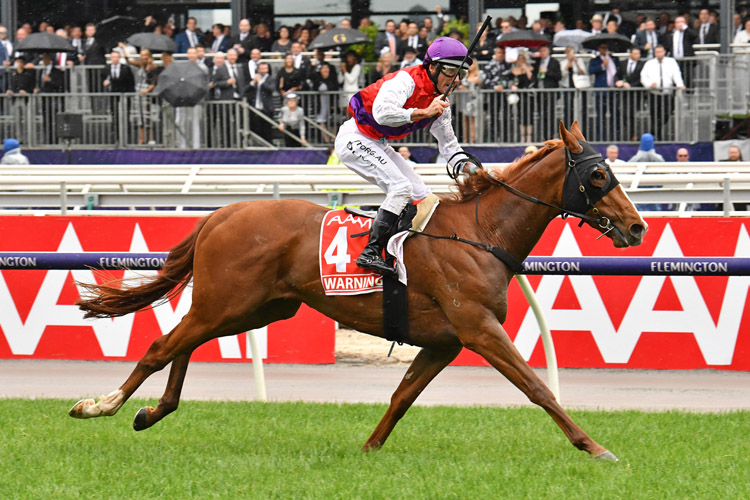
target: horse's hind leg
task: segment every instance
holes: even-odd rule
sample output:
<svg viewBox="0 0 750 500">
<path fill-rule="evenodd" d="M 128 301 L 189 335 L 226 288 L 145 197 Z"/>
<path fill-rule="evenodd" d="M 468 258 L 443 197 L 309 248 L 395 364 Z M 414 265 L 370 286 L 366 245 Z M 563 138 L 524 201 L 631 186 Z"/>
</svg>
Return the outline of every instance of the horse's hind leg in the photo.
<svg viewBox="0 0 750 500">
<path fill-rule="evenodd" d="M 365 451 L 381 447 L 389 436 L 396 424 L 400 420 L 416 399 L 433 378 L 445 368 L 457 356 L 461 349 L 461 345 L 436 348 L 424 348 L 418 353 L 398 387 L 392 396 L 390 405 L 386 413 L 363 447 Z"/>
<path fill-rule="evenodd" d="M 89 418 L 114 415 L 145 380 L 154 373 L 162 369 L 170 362 L 182 354 L 186 354 L 185 369 L 191 353 L 199 345 L 204 342 L 203 335 L 208 330 L 197 325 L 189 312 L 183 319 L 170 333 L 155 340 L 141 359 L 126 381 L 120 388 L 105 396 L 102 396 L 98 402 L 93 399 L 83 399 L 71 408 L 69 415 L 75 418 Z M 175 376 L 179 378 L 179 370 L 175 370 Z M 182 375 L 184 378 L 184 369 Z"/>
<path fill-rule="evenodd" d="M 576 448 L 586 451 L 596 458 L 618 461 L 615 456 L 593 440 L 578 426 L 574 422 L 564 409 L 559 404 L 553 394 L 525 361 L 502 327 L 498 324 L 486 324 L 481 328 L 471 333 L 459 332 L 459 336 L 466 347 L 476 352 L 482 356 L 527 396 L 531 402 L 541 406 L 555 421 Z M 482 332 L 477 335 L 476 331 Z"/>
<path fill-rule="evenodd" d="M 133 428 L 137 431 L 143 430 L 150 427 L 163 418 L 177 409 L 184 380 L 192 351 L 178 355 L 172 362 L 167 384 L 164 395 L 160 399 L 156 408 L 150 407 L 141 408 L 136 415 L 133 424 Z"/>
</svg>

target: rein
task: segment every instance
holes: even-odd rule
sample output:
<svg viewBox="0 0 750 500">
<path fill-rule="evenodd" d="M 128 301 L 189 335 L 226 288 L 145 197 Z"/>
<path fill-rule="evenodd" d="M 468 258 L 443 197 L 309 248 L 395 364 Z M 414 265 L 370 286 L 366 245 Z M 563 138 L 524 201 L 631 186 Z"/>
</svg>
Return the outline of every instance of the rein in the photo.
<svg viewBox="0 0 750 500">
<path fill-rule="evenodd" d="M 618 231 L 609 218 L 603 216 L 594 205 L 600 200 L 619 183 L 609 167 L 603 160 L 602 156 L 584 141 L 578 141 L 584 149 L 579 153 L 572 153 L 569 148 L 565 146 L 566 170 L 560 207 L 523 192 L 488 174 L 487 177 L 496 184 L 501 186 L 516 196 L 533 203 L 551 208 L 560 213 L 563 219 L 572 216 L 580 219 L 579 228 L 585 221 L 596 224 L 605 231 L 598 237 L 600 238 L 613 230 Z M 459 237 L 453 229 L 451 236 L 442 236 L 409 230 L 413 233 L 435 239 L 453 240 L 480 248 L 491 253 L 497 258 L 504 263 L 516 274 L 522 273 L 524 269 L 521 262 L 502 248 L 479 242 L 472 241 Z M 606 173 L 606 182 L 602 188 L 595 187 L 589 182 L 584 182 L 580 170 L 586 172 L 600 166 Z M 581 211 L 565 208 L 567 194 L 575 204 L 582 195 L 583 197 L 585 212 L 592 211 L 596 216 L 589 216 Z M 449 169 L 449 176 L 456 180 L 462 170 L 463 163 L 460 159 L 452 173 Z M 460 152 L 453 155 L 463 154 L 474 163 L 482 165 L 476 157 L 466 152 Z M 475 216 L 478 224 L 479 203 L 481 192 L 477 197 Z M 575 175 L 578 185 L 569 182 L 571 170 Z M 585 184 L 593 191 L 598 190 L 594 195 L 590 196 Z"/>
<path fill-rule="evenodd" d="M 581 153 L 572 153 L 565 145 L 566 165 L 566 171 L 560 207 L 527 194 L 490 175 L 487 176 L 491 181 L 503 187 L 511 193 L 523 199 L 558 211 L 563 219 L 572 216 L 580 219 L 579 228 L 584 221 L 597 224 L 601 228 L 606 230 L 605 234 L 615 228 L 608 217 L 601 215 L 595 204 L 618 184 L 608 166 L 604 163 L 601 155 L 590 147 L 590 152 L 585 150 Z M 597 198 L 592 201 L 582 179 L 579 170 L 588 170 L 602 163 L 608 175 L 614 182 L 610 182 Z M 594 213 L 595 217 L 590 216 L 575 210 L 565 208 L 566 193 L 570 190 L 568 181 L 570 172 L 574 173 L 578 183 L 576 195 L 581 194 L 584 198 L 586 211 L 590 210 Z"/>
</svg>

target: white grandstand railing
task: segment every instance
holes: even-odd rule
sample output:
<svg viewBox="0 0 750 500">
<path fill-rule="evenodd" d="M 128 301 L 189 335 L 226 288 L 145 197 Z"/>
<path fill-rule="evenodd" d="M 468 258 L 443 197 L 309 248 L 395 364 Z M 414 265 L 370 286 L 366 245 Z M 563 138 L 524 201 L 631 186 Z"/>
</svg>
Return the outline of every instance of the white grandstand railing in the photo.
<svg viewBox="0 0 750 500">
<path fill-rule="evenodd" d="M 0 171 L 0 207 L 4 213 L 28 213 L 27 207 L 35 207 L 46 213 L 66 213 L 68 209 L 78 213 L 92 213 L 104 208 L 108 215 L 118 206 L 130 214 L 137 209 L 153 209 L 157 215 L 166 213 L 160 209 L 171 208 L 181 211 L 187 207 L 199 212 L 206 211 L 237 201 L 291 198 L 299 198 L 326 205 L 378 205 L 384 196 L 381 191 L 342 165 L 209 165 L 48 165 L 25 167 L 5 166 Z M 695 162 L 691 163 L 624 163 L 613 166 L 615 173 L 632 200 L 637 203 L 680 203 L 680 215 L 691 213 L 690 203 L 724 203 L 723 212 L 695 212 L 701 215 L 738 214 L 747 215 L 746 211 L 734 212 L 730 203 L 750 203 L 750 162 Z M 426 184 L 438 193 L 449 193 L 454 185 L 441 164 L 418 164 L 414 167 Z M 502 169 L 507 164 L 487 164 L 488 168 Z M 651 215 L 674 215 L 674 211 L 660 212 Z"/>
</svg>

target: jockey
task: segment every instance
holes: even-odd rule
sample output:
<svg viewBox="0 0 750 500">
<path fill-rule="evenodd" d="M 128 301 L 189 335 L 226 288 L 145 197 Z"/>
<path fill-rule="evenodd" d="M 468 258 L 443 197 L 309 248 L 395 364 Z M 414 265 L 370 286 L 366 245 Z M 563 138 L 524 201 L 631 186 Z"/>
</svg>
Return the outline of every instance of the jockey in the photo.
<svg viewBox="0 0 750 500">
<path fill-rule="evenodd" d="M 350 100 L 349 111 L 353 117 L 341 125 L 335 141 L 335 150 L 342 163 L 365 179 L 381 188 L 387 194 L 373 222 L 368 244 L 356 262 L 358 266 L 372 270 L 382 275 L 396 276 L 396 270 L 383 259 L 383 250 L 395 227 L 399 216 L 410 203 L 417 204 L 418 216 L 427 219 L 437 205 L 437 198 L 405 160 L 388 144 L 388 140 L 399 140 L 413 132 L 430 126 L 430 132 L 437 139 L 440 154 L 449 161 L 451 167 L 460 162 L 469 163 L 466 158 L 454 158 L 461 150 L 451 125 L 451 111 L 447 99 L 442 101 L 442 94 L 450 94 L 449 86 L 454 75 L 460 71 L 459 82 L 473 61 L 469 56 L 461 67 L 467 48 L 458 40 L 447 37 L 439 37 L 430 45 L 422 65 L 414 66 L 389 74 L 355 94 Z M 478 168 L 473 165 L 465 165 L 472 173 Z"/>
</svg>

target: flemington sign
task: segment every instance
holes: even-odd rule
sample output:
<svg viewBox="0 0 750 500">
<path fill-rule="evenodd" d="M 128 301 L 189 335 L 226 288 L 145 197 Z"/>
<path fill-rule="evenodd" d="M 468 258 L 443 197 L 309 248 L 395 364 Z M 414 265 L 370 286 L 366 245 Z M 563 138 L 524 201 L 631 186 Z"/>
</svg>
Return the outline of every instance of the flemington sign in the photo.
<svg viewBox="0 0 750 500">
<path fill-rule="evenodd" d="M 589 228 L 579 229 L 565 221 L 555 220 L 524 265 L 554 338 L 560 367 L 684 368 L 712 368 L 750 370 L 750 317 L 746 312 L 750 262 L 750 239 L 744 219 L 649 219 L 650 231 L 643 245 L 622 251 L 612 248 L 608 239 L 595 240 L 598 234 Z M 69 272 L 62 261 L 56 271 L 5 270 L 0 273 L 0 358 L 138 359 L 155 337 L 168 333 L 190 307 L 190 289 L 166 305 L 117 319 L 85 320 L 73 304 L 79 292 L 73 281 L 104 280 L 100 271 L 92 271 L 83 264 Z M 0 217 L 2 266 L 22 269 L 32 264 L 32 259 L 62 259 L 61 253 L 102 252 L 96 263 L 114 267 L 146 267 L 161 263 L 166 251 L 189 233 L 198 218 L 186 217 L 67 217 Z M 266 361 L 298 363 L 333 363 L 334 323 L 306 307 L 294 319 L 272 324 L 258 334 Z M 545 365 L 537 323 L 519 288 L 514 283 L 509 290 L 509 314 L 504 326 L 518 349 L 535 366 Z M 194 359 L 208 361 L 247 361 L 249 356 L 245 334 L 211 341 L 197 353 Z M 485 364 L 479 357 L 465 350 L 455 364 Z M 110 271 L 109 275 L 137 278 L 153 271 Z M 609 276 L 588 275 L 606 269 Z M 533 275 L 546 272 L 561 272 L 565 275 Z M 54 253 L 29 256 L 29 251 Z M 120 252 L 117 257 L 103 252 Z"/>
</svg>

